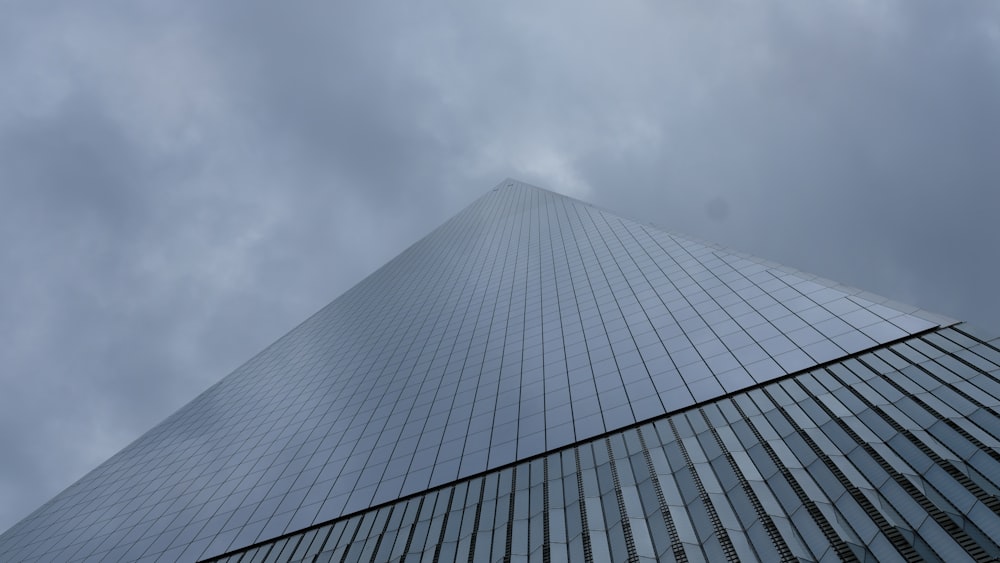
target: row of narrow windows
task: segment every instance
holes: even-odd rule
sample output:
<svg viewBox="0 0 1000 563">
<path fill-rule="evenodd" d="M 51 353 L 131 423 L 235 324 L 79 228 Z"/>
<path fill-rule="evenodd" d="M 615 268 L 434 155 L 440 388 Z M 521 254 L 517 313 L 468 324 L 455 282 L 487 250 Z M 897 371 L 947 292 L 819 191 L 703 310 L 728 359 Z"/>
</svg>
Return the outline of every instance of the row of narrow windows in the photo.
<svg viewBox="0 0 1000 563">
<path fill-rule="evenodd" d="M 1000 445 L 1000 352 L 953 329 L 947 329 L 742 393 L 306 531 L 219 558 L 228 563 L 274 561 L 734 561 L 740 560 L 949 561 L 990 561 L 1000 559 Z"/>
</svg>

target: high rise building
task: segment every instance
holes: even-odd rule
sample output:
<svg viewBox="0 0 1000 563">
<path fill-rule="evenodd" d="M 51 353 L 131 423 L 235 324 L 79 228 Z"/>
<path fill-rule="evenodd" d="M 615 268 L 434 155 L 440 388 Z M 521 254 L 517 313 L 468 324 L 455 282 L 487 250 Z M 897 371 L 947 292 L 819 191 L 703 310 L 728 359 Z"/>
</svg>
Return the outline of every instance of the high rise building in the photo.
<svg viewBox="0 0 1000 563">
<path fill-rule="evenodd" d="M 985 561 L 1000 558 L 1000 350 L 967 325 L 707 243 L 684 237 L 509 179 L 354 287 L 1 536 L 1 561 L 418 561 L 486 560 L 575 561 L 779 561 Z"/>
</svg>

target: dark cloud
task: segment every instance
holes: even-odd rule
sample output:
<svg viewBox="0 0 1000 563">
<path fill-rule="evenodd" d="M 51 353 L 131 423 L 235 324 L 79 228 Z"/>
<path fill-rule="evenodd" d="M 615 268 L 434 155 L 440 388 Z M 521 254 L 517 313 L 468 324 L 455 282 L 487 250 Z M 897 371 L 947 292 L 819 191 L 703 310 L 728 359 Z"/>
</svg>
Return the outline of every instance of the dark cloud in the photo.
<svg viewBox="0 0 1000 563">
<path fill-rule="evenodd" d="M 568 2 L 545 5 L 509 3 L 488 10 L 457 2 L 416 5 L 242 2 L 174 5 L 153 2 L 7 3 L 0 10 L 0 273 L 0 452 L 0 528 L 7 527 L 508 175 L 631 215 L 1000 331 L 1000 300 L 994 299 L 1000 231 L 992 218 L 1000 207 L 1000 8 L 985 1 L 946 6 L 923 1 L 807 4 L 680 1 L 667 4 L 628 2 L 611 9 Z"/>
</svg>

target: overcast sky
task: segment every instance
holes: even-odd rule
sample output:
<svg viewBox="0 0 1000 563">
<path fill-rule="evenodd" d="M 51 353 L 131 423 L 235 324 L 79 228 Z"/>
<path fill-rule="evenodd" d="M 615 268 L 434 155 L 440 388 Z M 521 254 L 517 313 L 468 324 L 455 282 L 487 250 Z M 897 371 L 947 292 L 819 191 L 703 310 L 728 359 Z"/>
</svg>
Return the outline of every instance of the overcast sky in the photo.
<svg viewBox="0 0 1000 563">
<path fill-rule="evenodd" d="M 463 2 L 56 2 L 35 0 L 0 4 L 0 531 L 7 528 L 509 175 L 641 219 L 979 325 L 1000 335 L 1000 4 L 990 1 L 622 1 L 596 9 L 579 2 L 505 2 L 485 10 Z"/>
</svg>

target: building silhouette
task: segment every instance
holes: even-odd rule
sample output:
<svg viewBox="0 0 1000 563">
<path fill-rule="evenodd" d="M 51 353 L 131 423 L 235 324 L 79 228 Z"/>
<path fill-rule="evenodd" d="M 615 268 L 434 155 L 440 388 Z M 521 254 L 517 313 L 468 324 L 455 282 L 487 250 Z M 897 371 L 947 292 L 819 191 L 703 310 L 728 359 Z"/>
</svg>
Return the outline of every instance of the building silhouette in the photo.
<svg viewBox="0 0 1000 563">
<path fill-rule="evenodd" d="M 0 536 L 0 561 L 560 561 L 955 561 L 1000 559 L 1000 350 L 967 325 L 730 250 L 632 221 L 597 207 L 508 179 Z"/>
</svg>

